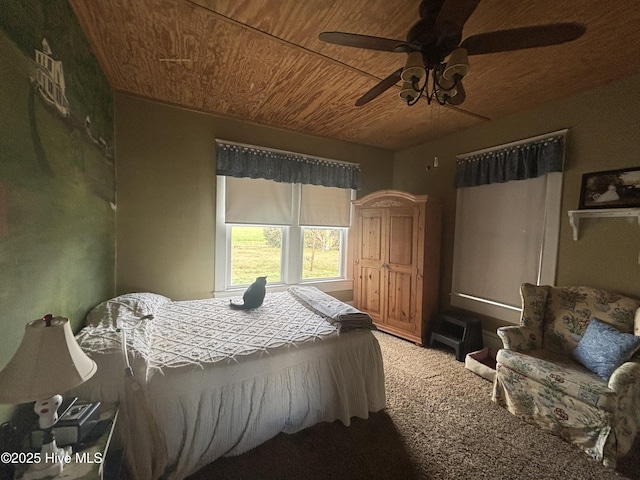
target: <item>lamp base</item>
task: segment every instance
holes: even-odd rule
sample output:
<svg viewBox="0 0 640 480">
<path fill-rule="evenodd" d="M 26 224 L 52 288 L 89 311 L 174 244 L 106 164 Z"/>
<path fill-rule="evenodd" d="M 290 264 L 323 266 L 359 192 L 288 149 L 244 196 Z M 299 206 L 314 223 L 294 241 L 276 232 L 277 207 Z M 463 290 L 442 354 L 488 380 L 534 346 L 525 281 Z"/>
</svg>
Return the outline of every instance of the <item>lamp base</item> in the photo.
<svg viewBox="0 0 640 480">
<path fill-rule="evenodd" d="M 20 479 L 24 480 L 34 480 L 57 476 L 62 472 L 65 464 L 68 463 L 72 452 L 72 447 L 58 448 L 54 439 L 49 443 L 43 445 L 40 454 L 40 462 L 31 464 L 29 468 Z"/>
</svg>

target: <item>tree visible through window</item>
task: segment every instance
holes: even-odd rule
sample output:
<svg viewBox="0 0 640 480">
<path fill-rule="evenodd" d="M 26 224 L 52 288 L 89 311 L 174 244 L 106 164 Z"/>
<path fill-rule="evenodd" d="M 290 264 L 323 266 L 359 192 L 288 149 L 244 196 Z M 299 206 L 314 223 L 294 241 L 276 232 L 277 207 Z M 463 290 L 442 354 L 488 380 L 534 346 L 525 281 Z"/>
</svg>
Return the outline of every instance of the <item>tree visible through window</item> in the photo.
<svg viewBox="0 0 640 480">
<path fill-rule="evenodd" d="M 304 241 L 303 258 L 303 266 L 302 279 L 315 279 L 338 278 L 340 275 L 341 229 L 321 228 L 303 228 Z"/>
</svg>

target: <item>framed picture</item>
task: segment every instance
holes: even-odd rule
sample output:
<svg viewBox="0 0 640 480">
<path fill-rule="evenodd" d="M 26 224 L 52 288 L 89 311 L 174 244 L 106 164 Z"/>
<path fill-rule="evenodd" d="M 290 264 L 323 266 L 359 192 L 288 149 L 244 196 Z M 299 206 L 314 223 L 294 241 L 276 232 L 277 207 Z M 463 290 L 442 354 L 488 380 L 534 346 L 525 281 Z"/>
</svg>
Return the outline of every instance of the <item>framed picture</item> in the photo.
<svg viewBox="0 0 640 480">
<path fill-rule="evenodd" d="M 596 172 L 583 174 L 582 180 L 579 209 L 616 208 L 627 208 L 640 207 L 640 166 L 625 169 Z"/>
</svg>

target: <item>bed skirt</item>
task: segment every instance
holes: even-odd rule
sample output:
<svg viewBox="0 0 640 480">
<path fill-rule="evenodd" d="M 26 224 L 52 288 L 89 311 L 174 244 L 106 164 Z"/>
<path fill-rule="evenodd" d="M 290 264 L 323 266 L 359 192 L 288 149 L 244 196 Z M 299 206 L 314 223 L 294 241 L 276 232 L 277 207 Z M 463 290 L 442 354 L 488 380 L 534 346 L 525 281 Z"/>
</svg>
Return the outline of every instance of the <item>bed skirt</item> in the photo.
<svg viewBox="0 0 640 480">
<path fill-rule="evenodd" d="M 294 433 L 318 423 L 339 420 L 348 426 L 352 417 L 367 418 L 369 413 L 383 409 L 386 403 L 382 357 L 378 342 L 369 330 L 355 330 L 299 344 L 285 346 L 208 366 L 189 366 L 165 369 L 154 375 L 146 385 L 122 382 L 123 362 L 117 355 L 94 358 L 98 363 L 100 371 L 90 380 L 72 393 L 88 400 L 119 401 L 121 410 L 117 426 L 131 475 L 140 480 L 160 478 L 181 479 L 221 457 L 242 454 L 280 433 Z"/>
</svg>

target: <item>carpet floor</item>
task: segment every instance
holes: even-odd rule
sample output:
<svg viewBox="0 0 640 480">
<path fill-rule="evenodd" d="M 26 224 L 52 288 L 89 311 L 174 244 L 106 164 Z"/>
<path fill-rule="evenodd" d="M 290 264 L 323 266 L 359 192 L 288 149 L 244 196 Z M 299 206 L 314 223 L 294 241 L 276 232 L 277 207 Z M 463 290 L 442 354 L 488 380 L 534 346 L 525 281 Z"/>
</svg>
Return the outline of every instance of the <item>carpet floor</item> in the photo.
<svg viewBox="0 0 640 480">
<path fill-rule="evenodd" d="M 383 411 L 371 414 L 368 419 L 354 419 L 348 428 L 340 422 L 323 423 L 293 435 L 280 434 L 264 444 L 242 455 L 219 459 L 192 475 L 189 480 L 219 479 L 230 480 L 329 480 L 496 479 L 550 479 L 575 480 L 640 479 L 640 442 L 636 442 L 631 452 L 618 462 L 617 470 L 613 471 L 594 461 L 571 444 L 518 419 L 491 401 L 491 383 L 464 368 L 464 364 L 456 361 L 451 350 L 419 347 L 410 342 L 379 332 L 374 332 L 381 346 L 384 362 L 387 399 L 387 406 Z"/>
</svg>

